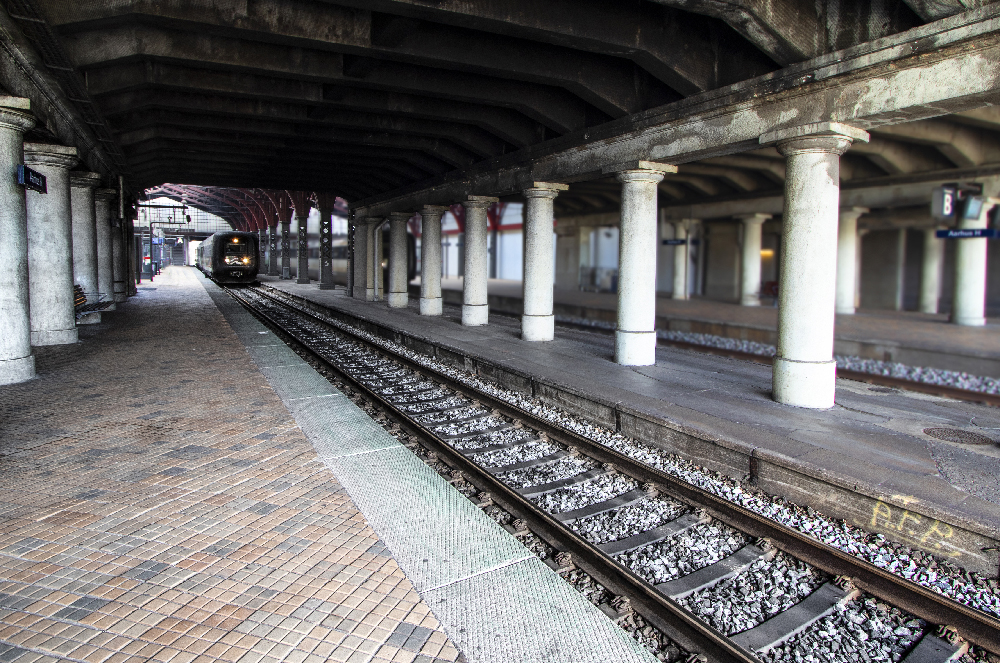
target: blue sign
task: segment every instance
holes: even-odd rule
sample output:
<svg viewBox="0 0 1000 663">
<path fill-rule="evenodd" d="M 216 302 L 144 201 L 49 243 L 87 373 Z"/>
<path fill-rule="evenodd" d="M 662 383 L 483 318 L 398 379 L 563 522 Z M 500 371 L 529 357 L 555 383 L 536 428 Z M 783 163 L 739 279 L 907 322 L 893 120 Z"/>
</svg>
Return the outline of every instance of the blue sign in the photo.
<svg viewBox="0 0 1000 663">
<path fill-rule="evenodd" d="M 990 228 L 985 228 L 981 229 L 958 229 L 936 230 L 936 237 L 944 239 L 986 238 L 993 239 L 997 237 L 997 230 Z"/>
<path fill-rule="evenodd" d="M 688 240 L 684 239 L 662 239 L 662 245 L 671 246 L 682 245 L 689 244 Z M 690 245 L 697 246 L 700 240 L 695 239 L 690 241 Z"/>
<path fill-rule="evenodd" d="M 24 165 L 17 165 L 17 184 L 24 186 L 29 190 L 33 190 L 42 194 L 47 194 L 47 188 L 46 177 L 40 173 L 31 169 Z"/>
</svg>

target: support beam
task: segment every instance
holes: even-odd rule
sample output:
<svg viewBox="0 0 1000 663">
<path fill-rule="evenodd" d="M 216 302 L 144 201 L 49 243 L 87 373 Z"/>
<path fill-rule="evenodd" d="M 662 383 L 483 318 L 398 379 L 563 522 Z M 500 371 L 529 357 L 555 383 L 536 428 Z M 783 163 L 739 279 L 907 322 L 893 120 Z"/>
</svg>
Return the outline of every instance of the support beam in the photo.
<svg viewBox="0 0 1000 663">
<path fill-rule="evenodd" d="M 858 231 L 858 220 L 861 215 L 869 212 L 869 208 L 857 207 L 840 208 L 838 224 L 837 257 L 837 282 L 835 310 L 836 314 L 853 315 L 856 310 L 855 304 L 857 289 L 858 259 L 859 252 Z"/>
<path fill-rule="evenodd" d="M 0 386 L 27 381 L 35 376 L 35 364 L 31 349 L 31 330 L 29 306 L 29 293 L 27 215 L 24 190 L 17 184 L 14 177 L 0 178 L 0 250 L 0 326 L 4 331 L 0 336 Z M 0 101 L 0 170 L 11 174 L 23 160 L 23 134 L 34 127 L 35 121 L 29 112 L 30 106 L 26 99 L 2 97 Z"/>
<path fill-rule="evenodd" d="M 40 143 L 24 143 L 24 163 L 43 174 L 47 181 L 47 194 L 27 191 L 28 266 L 31 328 L 31 342 L 33 346 L 72 344 L 78 341 L 74 309 L 73 268 L 69 169 L 78 162 L 76 148 Z"/>
<path fill-rule="evenodd" d="M 118 197 L 118 190 L 110 188 L 95 190 L 95 209 L 99 300 L 103 302 L 113 302 L 114 292 L 113 244 L 112 235 L 116 230 L 112 226 L 114 200 Z M 112 311 L 116 309 L 116 305 L 112 303 L 104 311 Z"/>
<path fill-rule="evenodd" d="M 389 265 L 387 303 L 390 308 L 405 308 L 408 303 L 408 283 L 407 244 L 407 225 L 409 218 L 414 215 L 410 212 L 392 212 L 389 217 L 390 242 L 389 251 Z"/>
<path fill-rule="evenodd" d="M 826 124 L 782 131 L 760 137 L 760 143 L 775 143 L 787 160 L 779 297 L 777 353 L 773 365 L 773 398 L 780 403 L 810 408 L 829 408 L 834 405 L 836 369 L 833 351 L 836 286 L 836 249 L 839 201 L 839 158 L 855 140 L 868 140 L 865 132 L 847 126 Z"/>
<path fill-rule="evenodd" d="M 619 241 L 619 264 L 617 326 L 615 334 L 615 360 L 618 364 L 640 366 L 655 364 L 655 289 L 656 247 L 658 214 L 657 209 L 657 185 L 663 178 L 665 172 L 676 172 L 676 168 L 662 164 L 638 163 L 633 167 L 622 170 L 616 175 L 622 184 L 622 199 Z"/>
<path fill-rule="evenodd" d="M 987 238 L 956 240 L 955 253 L 955 271 L 953 305 L 951 323 L 963 326 L 982 326 L 986 325 L 985 310 L 987 268 Z M 990 213 L 995 205 L 1000 203 L 1000 199 L 990 198 L 983 205 L 980 215 L 972 219 L 963 218 L 959 223 L 960 229 L 987 229 Z"/>
<path fill-rule="evenodd" d="M 462 322 L 464 326 L 479 326 L 488 324 L 489 311 L 487 287 L 487 239 L 487 209 L 491 204 L 499 202 L 498 198 L 482 196 L 468 196 L 462 203 L 466 213 L 465 224 L 465 244 Z"/>
<path fill-rule="evenodd" d="M 442 263 L 441 218 L 448 211 L 449 207 L 426 205 L 421 208 L 421 278 L 419 310 L 421 315 L 430 316 L 440 316 L 443 312 L 441 289 Z"/>
<path fill-rule="evenodd" d="M 552 243 L 554 219 L 553 202 L 559 192 L 568 189 L 568 185 L 540 182 L 534 182 L 522 192 L 526 201 L 523 234 L 524 240 L 522 292 L 523 310 L 521 321 L 521 336 L 524 341 L 551 341 L 554 337 L 553 291 L 554 281 L 553 247 Z"/>
<path fill-rule="evenodd" d="M 773 217 L 766 214 L 751 214 L 738 217 L 742 224 L 741 283 L 741 306 L 760 306 L 761 262 L 762 228 L 763 223 Z"/>
<path fill-rule="evenodd" d="M 923 242 L 920 285 L 919 302 L 919 310 L 924 313 L 935 314 L 939 313 L 939 306 L 941 290 L 941 279 L 944 261 L 945 242 L 935 236 L 937 228 L 928 228 L 923 231 Z"/>
<path fill-rule="evenodd" d="M 81 287 L 89 303 L 94 303 L 100 300 L 98 276 L 96 226 L 96 209 L 94 191 L 101 183 L 101 174 L 86 172 L 74 172 L 70 174 L 71 194 L 71 217 L 73 274 L 75 284 Z M 101 314 L 98 310 L 81 315 L 77 320 L 77 324 L 96 324 L 101 322 Z"/>
</svg>

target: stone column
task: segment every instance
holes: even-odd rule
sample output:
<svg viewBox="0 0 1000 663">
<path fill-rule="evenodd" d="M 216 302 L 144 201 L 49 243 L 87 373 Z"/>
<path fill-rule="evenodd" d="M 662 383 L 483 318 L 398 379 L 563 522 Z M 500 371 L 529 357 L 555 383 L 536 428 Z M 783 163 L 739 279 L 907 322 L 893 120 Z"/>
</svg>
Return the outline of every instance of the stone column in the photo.
<svg viewBox="0 0 1000 663">
<path fill-rule="evenodd" d="M 95 190 L 95 206 L 98 282 L 99 301 L 113 301 L 114 283 L 114 276 L 112 238 L 113 231 L 112 222 L 113 207 L 112 202 L 117 196 L 117 190 L 108 188 Z M 113 303 L 103 310 L 110 311 L 114 310 L 117 306 Z"/>
<path fill-rule="evenodd" d="M 761 266 L 762 224 L 772 216 L 768 214 L 750 214 L 737 217 L 741 220 L 743 229 L 741 263 L 741 306 L 760 306 Z"/>
<path fill-rule="evenodd" d="M 127 279 L 131 278 L 132 271 L 129 256 L 128 244 L 126 240 L 126 227 L 120 218 L 112 218 L 112 259 L 114 300 L 116 304 L 125 302 L 128 297 L 128 288 Z"/>
<path fill-rule="evenodd" d="M 0 330 L 0 385 L 19 383 L 35 377 L 34 357 L 31 353 L 31 336 L 30 332 L 27 217 L 25 202 L 25 190 L 17 184 L 13 174 L 23 158 L 23 133 L 34 127 L 35 121 L 28 111 L 30 107 L 27 99 L 19 99 L 22 103 L 16 108 L 0 107 L 0 168 L 8 175 L 0 179 Z"/>
<path fill-rule="evenodd" d="M 320 282 L 319 289 L 324 290 L 331 290 L 335 288 L 332 263 L 333 249 L 332 240 L 333 236 L 332 217 L 335 198 L 321 194 L 318 201 L 319 219 L 320 265 Z"/>
<path fill-rule="evenodd" d="M 523 312 L 521 320 L 522 339 L 526 341 L 551 341 L 554 337 L 553 295 L 554 281 L 553 244 L 553 202 L 560 191 L 568 189 L 568 185 L 540 182 L 534 182 L 531 187 L 523 190 L 525 200 L 523 235 L 524 239 L 523 266 Z"/>
<path fill-rule="evenodd" d="M 470 196 L 462 204 L 466 211 L 465 232 L 464 280 L 463 295 L 462 324 L 466 326 L 479 326 L 487 324 L 489 312 L 487 287 L 488 279 L 487 275 L 488 263 L 487 210 L 490 205 L 498 202 L 498 198 L 482 196 Z"/>
<path fill-rule="evenodd" d="M 281 235 L 280 239 L 281 259 L 281 267 L 280 278 L 284 280 L 290 279 L 290 254 L 291 248 L 290 229 L 290 219 L 284 218 L 281 221 Z"/>
<path fill-rule="evenodd" d="M 98 173 L 84 172 L 72 172 L 70 176 L 71 192 L 71 223 L 73 239 L 73 262 L 74 282 L 81 287 L 86 295 L 88 304 L 99 301 L 99 289 L 97 281 L 98 267 L 96 233 L 96 210 L 94 190 L 100 183 L 101 178 Z M 77 324 L 96 324 L 101 322 L 101 313 L 96 311 L 84 314 L 78 318 Z"/>
<path fill-rule="evenodd" d="M 258 230 L 258 273 L 266 273 L 268 238 L 268 232 L 266 228 Z"/>
<path fill-rule="evenodd" d="M 350 231 L 353 237 L 352 246 L 353 257 L 352 262 L 353 274 L 351 296 L 357 299 L 368 300 L 367 291 L 367 284 L 369 257 L 370 250 L 368 224 L 364 219 L 356 220 L 351 221 Z"/>
<path fill-rule="evenodd" d="M 371 301 L 382 301 L 383 297 L 383 262 L 384 258 L 383 237 L 383 227 L 385 222 L 385 218 L 374 218 L 370 231 L 371 235 L 370 244 L 371 247 L 370 264 L 371 273 L 370 273 L 372 296 Z"/>
<path fill-rule="evenodd" d="M 858 264 L 859 247 L 857 226 L 859 217 L 869 211 L 867 208 L 858 207 L 840 208 L 838 226 L 836 299 L 835 310 L 837 314 L 854 314 L 856 310 L 855 304 L 857 288 L 856 279 L 858 272 Z"/>
<path fill-rule="evenodd" d="M 658 183 L 662 180 L 665 172 L 676 172 L 676 167 L 659 164 L 640 162 L 638 167 L 620 171 L 616 176 L 622 185 L 621 220 L 619 242 L 619 264 L 617 328 L 615 334 L 615 362 L 624 365 L 655 365 L 656 336 L 655 331 L 655 280 Z"/>
<path fill-rule="evenodd" d="M 279 276 L 280 272 L 278 264 L 279 247 L 280 243 L 277 219 L 274 224 L 269 226 L 268 231 L 268 245 L 266 269 L 267 276 Z"/>
<path fill-rule="evenodd" d="M 701 219 L 691 219 L 688 228 L 688 252 L 695 246 L 694 242 L 697 241 L 695 264 L 693 275 L 689 271 L 688 283 L 692 293 L 699 296 L 704 294 L 704 284 L 707 249 L 705 226 Z"/>
<path fill-rule="evenodd" d="M 389 278 L 387 298 L 388 306 L 392 308 L 405 308 L 408 303 L 407 224 L 412 212 L 391 212 L 389 223 L 390 235 L 389 258 Z"/>
<path fill-rule="evenodd" d="M 945 242 L 936 237 L 937 228 L 924 229 L 924 241 L 922 257 L 921 275 L 919 299 L 919 310 L 924 313 L 938 314 L 941 288 L 941 278 L 944 259 Z"/>
<path fill-rule="evenodd" d="M 829 408 L 834 405 L 835 393 L 836 363 L 833 356 L 839 199 L 839 158 L 855 140 L 868 141 L 866 132 L 836 123 L 823 123 L 774 132 L 761 137 L 761 143 L 776 142 L 778 149 L 786 158 L 786 173 L 780 279 L 777 353 L 773 365 L 773 397 L 778 402 L 807 408 Z"/>
<path fill-rule="evenodd" d="M 684 244 L 675 244 L 674 250 L 672 299 L 679 300 L 686 300 L 689 296 L 688 288 L 689 254 L 688 220 L 673 222 L 675 240 L 685 240 Z"/>
<path fill-rule="evenodd" d="M 307 206 L 302 210 L 296 209 L 295 214 L 297 224 L 297 272 L 296 283 L 301 284 L 308 284 L 310 281 L 308 267 L 308 218 L 311 207 Z"/>
<path fill-rule="evenodd" d="M 442 261 L 441 218 L 449 208 L 445 206 L 424 205 L 421 210 L 422 223 L 421 228 L 421 282 L 420 315 L 433 316 L 441 316 L 443 311 L 441 291 Z"/>
<path fill-rule="evenodd" d="M 955 271 L 953 305 L 950 322 L 963 326 L 982 326 L 986 324 L 985 307 L 987 268 L 987 238 L 976 238 L 974 239 L 957 239 L 955 249 Z M 993 199 L 988 199 L 983 203 L 980 215 L 973 219 L 960 219 L 958 229 L 987 229 L 989 212 L 995 204 Z"/>
<path fill-rule="evenodd" d="M 28 267 L 31 331 L 31 344 L 36 346 L 76 343 L 78 339 L 74 309 L 73 266 L 70 181 L 69 169 L 77 163 L 77 148 L 51 144 L 24 143 L 24 163 L 47 177 L 47 193 L 27 192 Z"/>
</svg>

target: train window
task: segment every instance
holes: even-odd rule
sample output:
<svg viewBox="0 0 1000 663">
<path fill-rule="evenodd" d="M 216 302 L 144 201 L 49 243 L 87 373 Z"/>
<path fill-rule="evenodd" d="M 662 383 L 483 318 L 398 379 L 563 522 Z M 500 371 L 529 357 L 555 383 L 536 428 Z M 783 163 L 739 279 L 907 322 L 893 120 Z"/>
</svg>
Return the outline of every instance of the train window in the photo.
<svg viewBox="0 0 1000 663">
<path fill-rule="evenodd" d="M 240 255 L 247 253 L 249 246 L 245 243 L 238 243 L 238 238 L 235 242 L 227 243 L 226 246 L 226 255 Z"/>
</svg>

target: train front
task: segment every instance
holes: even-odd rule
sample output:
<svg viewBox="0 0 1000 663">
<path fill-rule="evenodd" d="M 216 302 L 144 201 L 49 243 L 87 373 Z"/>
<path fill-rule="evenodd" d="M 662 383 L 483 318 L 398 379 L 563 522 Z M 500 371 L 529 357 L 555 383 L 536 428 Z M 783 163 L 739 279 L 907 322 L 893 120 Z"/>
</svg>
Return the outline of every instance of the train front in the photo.
<svg viewBox="0 0 1000 663">
<path fill-rule="evenodd" d="M 216 280 L 232 283 L 247 283 L 252 282 L 256 279 L 258 272 L 257 238 L 251 233 L 227 233 L 219 235 L 215 244 L 216 260 L 214 271 Z"/>
</svg>

